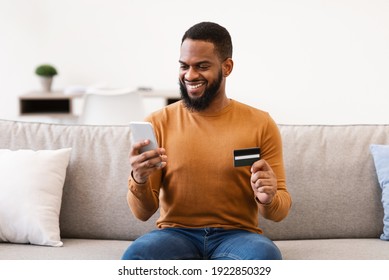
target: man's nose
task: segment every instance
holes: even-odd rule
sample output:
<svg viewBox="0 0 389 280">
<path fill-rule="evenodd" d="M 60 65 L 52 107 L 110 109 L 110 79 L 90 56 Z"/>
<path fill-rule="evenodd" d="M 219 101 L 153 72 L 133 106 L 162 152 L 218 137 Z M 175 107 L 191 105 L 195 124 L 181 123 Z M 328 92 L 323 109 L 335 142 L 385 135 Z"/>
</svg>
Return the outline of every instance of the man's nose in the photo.
<svg viewBox="0 0 389 280">
<path fill-rule="evenodd" d="M 189 81 L 194 80 L 197 78 L 198 78 L 198 72 L 193 67 L 189 67 L 186 73 L 185 74 L 185 79 Z"/>
</svg>

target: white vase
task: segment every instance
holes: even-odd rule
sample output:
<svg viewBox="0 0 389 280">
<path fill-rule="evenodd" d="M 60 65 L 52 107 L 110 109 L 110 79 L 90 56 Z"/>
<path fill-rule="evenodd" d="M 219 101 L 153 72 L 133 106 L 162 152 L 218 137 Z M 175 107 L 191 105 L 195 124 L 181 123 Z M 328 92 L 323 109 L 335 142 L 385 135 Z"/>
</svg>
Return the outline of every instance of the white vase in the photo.
<svg viewBox="0 0 389 280">
<path fill-rule="evenodd" d="M 53 79 L 53 77 L 42 77 L 44 76 L 40 77 L 41 84 L 43 92 L 51 92 L 51 88 Z"/>
</svg>

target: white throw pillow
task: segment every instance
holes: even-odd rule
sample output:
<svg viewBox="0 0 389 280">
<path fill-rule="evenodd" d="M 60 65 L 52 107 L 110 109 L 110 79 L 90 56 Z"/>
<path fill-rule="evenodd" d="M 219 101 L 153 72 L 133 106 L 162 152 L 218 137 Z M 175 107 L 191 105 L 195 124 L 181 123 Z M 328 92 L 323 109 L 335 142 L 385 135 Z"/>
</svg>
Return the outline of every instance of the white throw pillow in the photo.
<svg viewBox="0 0 389 280">
<path fill-rule="evenodd" d="M 70 156 L 71 148 L 66 148 L 57 150 L 42 150 L 38 151 L 28 150 L 21 150 L 13 151 L 6 149 L 0 149 L 0 242 L 25 243 L 29 243 L 37 245 L 58 246 L 63 245 L 60 238 L 59 219 L 63 187 L 67 168 Z"/>
</svg>

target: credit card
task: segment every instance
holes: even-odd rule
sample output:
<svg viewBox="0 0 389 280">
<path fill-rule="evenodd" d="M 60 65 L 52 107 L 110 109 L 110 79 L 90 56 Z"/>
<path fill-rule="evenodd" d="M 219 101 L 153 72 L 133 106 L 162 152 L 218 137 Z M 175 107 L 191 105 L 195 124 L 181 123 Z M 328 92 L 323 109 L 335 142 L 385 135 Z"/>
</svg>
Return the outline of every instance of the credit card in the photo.
<svg viewBox="0 0 389 280">
<path fill-rule="evenodd" d="M 239 149 L 233 151 L 234 155 L 234 167 L 247 166 L 251 166 L 252 164 L 260 159 L 260 148 L 256 147 L 254 148 Z"/>
</svg>

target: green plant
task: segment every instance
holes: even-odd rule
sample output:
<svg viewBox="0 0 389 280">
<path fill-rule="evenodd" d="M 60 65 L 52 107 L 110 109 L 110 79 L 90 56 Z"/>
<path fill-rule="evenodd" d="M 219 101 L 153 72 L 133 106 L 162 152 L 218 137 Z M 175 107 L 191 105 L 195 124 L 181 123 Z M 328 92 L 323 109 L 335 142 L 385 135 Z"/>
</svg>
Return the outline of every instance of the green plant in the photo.
<svg viewBox="0 0 389 280">
<path fill-rule="evenodd" d="M 44 65 L 40 65 L 36 68 L 35 73 L 40 76 L 49 77 L 51 77 L 57 75 L 58 73 L 56 69 L 56 68 L 51 65 L 47 64 L 42 64 Z"/>
</svg>

